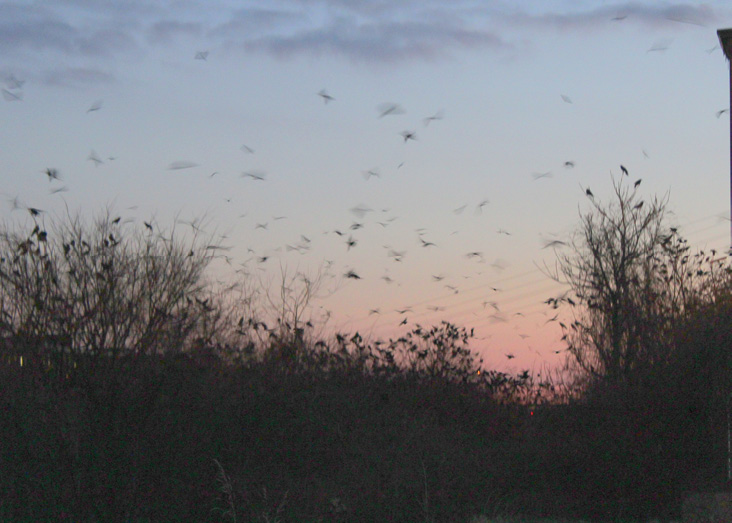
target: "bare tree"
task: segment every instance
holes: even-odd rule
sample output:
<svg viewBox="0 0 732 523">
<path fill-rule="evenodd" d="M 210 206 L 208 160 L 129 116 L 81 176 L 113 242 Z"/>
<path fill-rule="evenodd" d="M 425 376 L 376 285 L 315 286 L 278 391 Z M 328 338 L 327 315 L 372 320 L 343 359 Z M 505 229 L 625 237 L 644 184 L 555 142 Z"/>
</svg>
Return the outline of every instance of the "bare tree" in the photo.
<svg viewBox="0 0 732 523">
<path fill-rule="evenodd" d="M 557 307 L 562 300 L 573 307 L 574 320 L 565 330 L 569 351 L 581 369 L 596 377 L 623 379 L 639 366 L 662 356 L 663 348 L 659 346 L 659 337 L 668 323 L 670 311 L 681 311 L 676 299 L 683 300 L 683 296 L 672 296 L 659 286 L 662 266 L 668 258 L 668 247 L 673 235 L 664 222 L 668 197 L 642 201 L 637 192 L 638 185 L 625 185 L 622 178 L 613 181 L 614 199 L 608 204 L 602 204 L 589 190 L 585 191 L 592 206 L 589 212 L 579 214 L 582 222 L 571 238 L 567 251 L 558 253 L 558 269 L 551 275 L 558 281 L 569 285 L 571 292 L 562 298 L 555 299 L 553 305 Z"/>
<path fill-rule="evenodd" d="M 48 230 L 42 221 L 34 221 L 30 234 L 23 234 L 20 227 L 7 225 L 0 229 L 0 333 L 14 349 L 47 350 L 50 343 L 77 363 L 83 359 L 98 368 L 113 367 L 124 357 L 129 361 L 136 361 L 138 356 L 158 353 L 183 351 L 211 336 L 216 310 L 203 274 L 212 257 L 206 238 L 198 232 L 186 237 L 177 234 L 175 228 L 166 232 L 146 223 L 144 228 L 137 228 L 114 217 L 107 211 L 90 223 L 70 214 L 52 223 Z M 56 374 L 66 374 L 61 368 Z"/>
</svg>

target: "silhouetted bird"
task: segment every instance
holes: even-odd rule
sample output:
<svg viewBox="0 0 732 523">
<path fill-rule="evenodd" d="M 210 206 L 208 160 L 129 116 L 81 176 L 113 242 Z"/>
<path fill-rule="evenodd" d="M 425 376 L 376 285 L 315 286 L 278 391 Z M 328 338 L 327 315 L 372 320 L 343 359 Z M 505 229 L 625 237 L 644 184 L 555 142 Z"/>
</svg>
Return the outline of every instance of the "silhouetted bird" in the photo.
<svg viewBox="0 0 732 523">
<path fill-rule="evenodd" d="M 206 61 L 209 54 L 209 51 L 197 51 L 195 54 L 194 59 Z"/>
<path fill-rule="evenodd" d="M 549 178 L 553 177 L 552 173 L 550 172 L 546 172 L 542 173 L 533 173 L 532 176 L 534 180 L 537 180 L 543 178 Z"/>
<path fill-rule="evenodd" d="M 638 179 L 634 184 L 634 188 L 636 188 L 640 185 L 642 180 L 640 179 Z"/>
<path fill-rule="evenodd" d="M 405 112 L 402 107 L 398 104 L 392 103 L 386 103 L 378 105 L 378 109 L 379 113 L 379 118 L 389 115 L 393 115 L 402 114 Z"/>
<path fill-rule="evenodd" d="M 349 270 L 345 275 L 346 278 L 355 279 L 361 279 L 361 277 L 352 270 Z"/>
<path fill-rule="evenodd" d="M 729 108 L 725 109 L 723 109 L 716 112 L 716 117 L 719 118 L 721 117 L 721 115 L 727 112 L 729 112 Z"/>
<path fill-rule="evenodd" d="M 102 100 L 97 100 L 91 105 L 87 111 L 87 113 L 97 111 L 101 109 L 103 102 Z"/>
<path fill-rule="evenodd" d="M 510 354 L 505 354 L 505 355 L 509 360 L 515 358 L 515 356 L 514 355 L 509 353 Z"/>
<path fill-rule="evenodd" d="M 626 168 L 622 165 L 620 165 L 621 173 L 627 176 L 629 175 L 627 168 Z"/>
<path fill-rule="evenodd" d="M 38 216 L 45 211 L 43 211 L 43 210 L 31 207 L 28 207 L 27 209 L 31 215 L 32 216 Z"/>
<path fill-rule="evenodd" d="M 169 170 L 177 170 L 186 169 L 194 167 L 196 167 L 198 164 L 188 161 L 175 161 L 171 163 L 170 163 L 168 167 Z"/>
<path fill-rule="evenodd" d="M 7 89 L 3 88 L 2 91 L 3 98 L 7 101 L 11 102 L 14 101 L 22 101 L 23 97 L 23 93 L 21 91 L 15 92 L 11 91 Z"/>
<path fill-rule="evenodd" d="M 55 180 L 59 180 L 62 178 L 60 178 L 58 170 L 54 168 L 48 168 L 44 171 L 48 178 L 49 182 L 55 179 Z"/>
<path fill-rule="evenodd" d="M 561 96 L 562 100 L 566 103 L 571 104 L 573 103 L 571 99 L 566 95 L 562 94 Z"/>
<path fill-rule="evenodd" d="M 416 132 L 406 130 L 401 133 L 401 135 L 404 139 L 405 144 L 408 140 L 416 140 Z"/>
<path fill-rule="evenodd" d="M 429 125 L 430 122 L 436 120 L 440 120 L 443 118 L 443 114 L 441 110 L 431 116 L 427 117 L 423 119 L 423 123 L 425 127 Z"/>
<path fill-rule="evenodd" d="M 323 100 L 324 104 L 326 104 L 330 102 L 335 100 L 335 98 L 328 94 L 326 90 L 324 89 L 323 89 L 317 93 Z"/>
<path fill-rule="evenodd" d="M 260 181 L 264 181 L 266 178 L 266 173 L 260 172 L 243 172 L 240 177 L 248 177 L 254 180 Z"/>
<path fill-rule="evenodd" d="M 145 221 L 143 221 L 144 225 L 148 230 L 152 232 L 153 230 L 153 228 L 151 224 Z"/>
<path fill-rule="evenodd" d="M 636 206 L 635 204 L 634 209 L 641 209 L 644 203 L 642 200 L 641 202 L 639 202 Z"/>
<path fill-rule="evenodd" d="M 432 242 L 428 242 L 421 238 L 419 238 L 422 244 L 422 247 L 437 246 Z"/>
<path fill-rule="evenodd" d="M 100 164 L 104 163 L 98 155 L 92 150 L 89 155 L 87 159 L 88 161 L 92 161 L 95 165 L 97 168 Z"/>
<path fill-rule="evenodd" d="M 575 165 L 576 164 L 572 161 L 565 161 L 564 164 L 565 167 L 568 168 L 573 168 Z"/>
<path fill-rule="evenodd" d="M 588 187 L 585 192 L 588 197 L 593 198 L 594 196 L 590 189 Z"/>
</svg>

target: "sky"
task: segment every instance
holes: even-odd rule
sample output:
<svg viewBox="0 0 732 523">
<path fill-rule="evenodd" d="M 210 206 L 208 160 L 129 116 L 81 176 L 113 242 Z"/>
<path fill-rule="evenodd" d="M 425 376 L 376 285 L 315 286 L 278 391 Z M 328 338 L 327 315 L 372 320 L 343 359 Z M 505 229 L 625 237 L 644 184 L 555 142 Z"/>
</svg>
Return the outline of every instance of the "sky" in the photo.
<svg viewBox="0 0 732 523">
<path fill-rule="evenodd" d="M 370 339 L 395 337 L 418 324 L 429 326 L 444 320 L 476 330 L 472 346 L 491 368 L 508 371 L 558 367 L 565 355 L 556 313 L 542 302 L 565 291 L 541 268 L 554 266 L 557 253 L 548 242 L 567 239 L 590 206 L 584 191 L 590 187 L 597 200 L 608 201 L 622 164 L 645 198 L 668 195 L 670 221 L 695 248 L 730 247 L 730 128 L 729 109 L 729 67 L 718 45 L 717 29 L 732 27 L 732 4 L 726 1 L 690 2 L 387 0 L 134 0 L 0 1 L 0 211 L 6 223 L 31 223 L 27 207 L 42 209 L 48 222 L 70 210 L 90 216 L 108 207 L 136 225 L 146 221 L 163 230 L 205 218 L 206 227 L 226 248 L 211 268 L 223 278 L 237 277 L 275 285 L 282 272 L 323 276 L 323 285 L 311 303 L 310 318 L 325 330 L 361 333 Z M 43 171 L 56 168 L 61 179 L 50 181 Z"/>
</svg>

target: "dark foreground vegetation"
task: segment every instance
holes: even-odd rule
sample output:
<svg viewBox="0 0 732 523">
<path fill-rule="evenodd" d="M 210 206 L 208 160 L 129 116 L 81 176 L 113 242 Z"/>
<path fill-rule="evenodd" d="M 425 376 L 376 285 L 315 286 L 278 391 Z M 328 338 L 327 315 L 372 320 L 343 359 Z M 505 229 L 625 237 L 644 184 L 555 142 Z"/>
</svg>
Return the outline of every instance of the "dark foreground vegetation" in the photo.
<svg viewBox="0 0 732 523">
<path fill-rule="evenodd" d="M 417 327 L 400 339 L 366 343 L 357 335 L 318 336 L 302 317 L 303 303 L 280 308 L 282 315 L 266 324 L 242 289 L 213 290 L 203 271 L 216 251 L 199 241 L 130 230 L 109 215 L 90 225 L 75 218 L 47 230 L 40 222 L 23 233 L 6 229 L 0 239 L 0 329 L 3 335 L 0 368 L 0 520 L 24 521 L 468 521 L 472 515 L 519 515 L 616 521 L 678 516 L 683 491 L 723 487 L 726 474 L 726 401 L 731 388 L 732 290 L 725 256 L 692 253 L 674 231 L 660 235 L 652 256 L 642 259 L 645 272 L 614 273 L 627 288 L 615 288 L 609 279 L 596 295 L 581 290 L 550 300 L 551 305 L 577 307 L 573 323 L 566 324 L 569 359 L 565 381 L 541 379 L 526 372 L 513 377 L 483 368 L 468 346 L 471 333 L 448 323 L 429 328 Z M 628 316 L 602 306 L 621 303 Z"/>
</svg>

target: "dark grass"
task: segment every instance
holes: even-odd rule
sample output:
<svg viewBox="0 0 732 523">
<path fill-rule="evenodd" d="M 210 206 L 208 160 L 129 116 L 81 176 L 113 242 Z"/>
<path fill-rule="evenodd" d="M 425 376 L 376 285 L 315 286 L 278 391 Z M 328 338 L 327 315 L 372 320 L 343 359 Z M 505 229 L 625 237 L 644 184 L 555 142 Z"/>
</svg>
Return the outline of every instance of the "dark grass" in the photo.
<svg viewBox="0 0 732 523">
<path fill-rule="evenodd" d="M 713 387 L 700 388 L 699 339 L 707 339 L 708 361 L 726 354 L 730 341 L 714 329 L 729 311 L 719 311 L 687 330 L 695 351 L 681 352 L 677 363 L 632 385 L 598 388 L 565 405 L 539 405 L 532 417 L 522 403 L 535 388 L 531 380 L 514 380 L 511 395 L 497 393 L 497 382 L 474 380 L 474 372 L 440 377 L 395 366 L 365 365 L 355 351 L 317 349 L 307 343 L 296 346 L 300 359 L 284 358 L 281 344 L 263 348 L 263 356 L 227 365 L 221 359 L 176 355 L 144 358 L 133 367 L 120 363 L 112 371 L 81 364 L 59 377 L 52 367 L 31 365 L 28 354 L 21 369 L 16 354 L 2 363 L 0 479 L 1 517 L 10 521 L 469 521 L 473 515 L 628 521 L 660 517 L 679 519 L 681 492 L 697 488 L 719 488 L 725 475 L 725 406 Z M 720 384 L 719 370 L 707 369 L 707 384 Z"/>
</svg>

